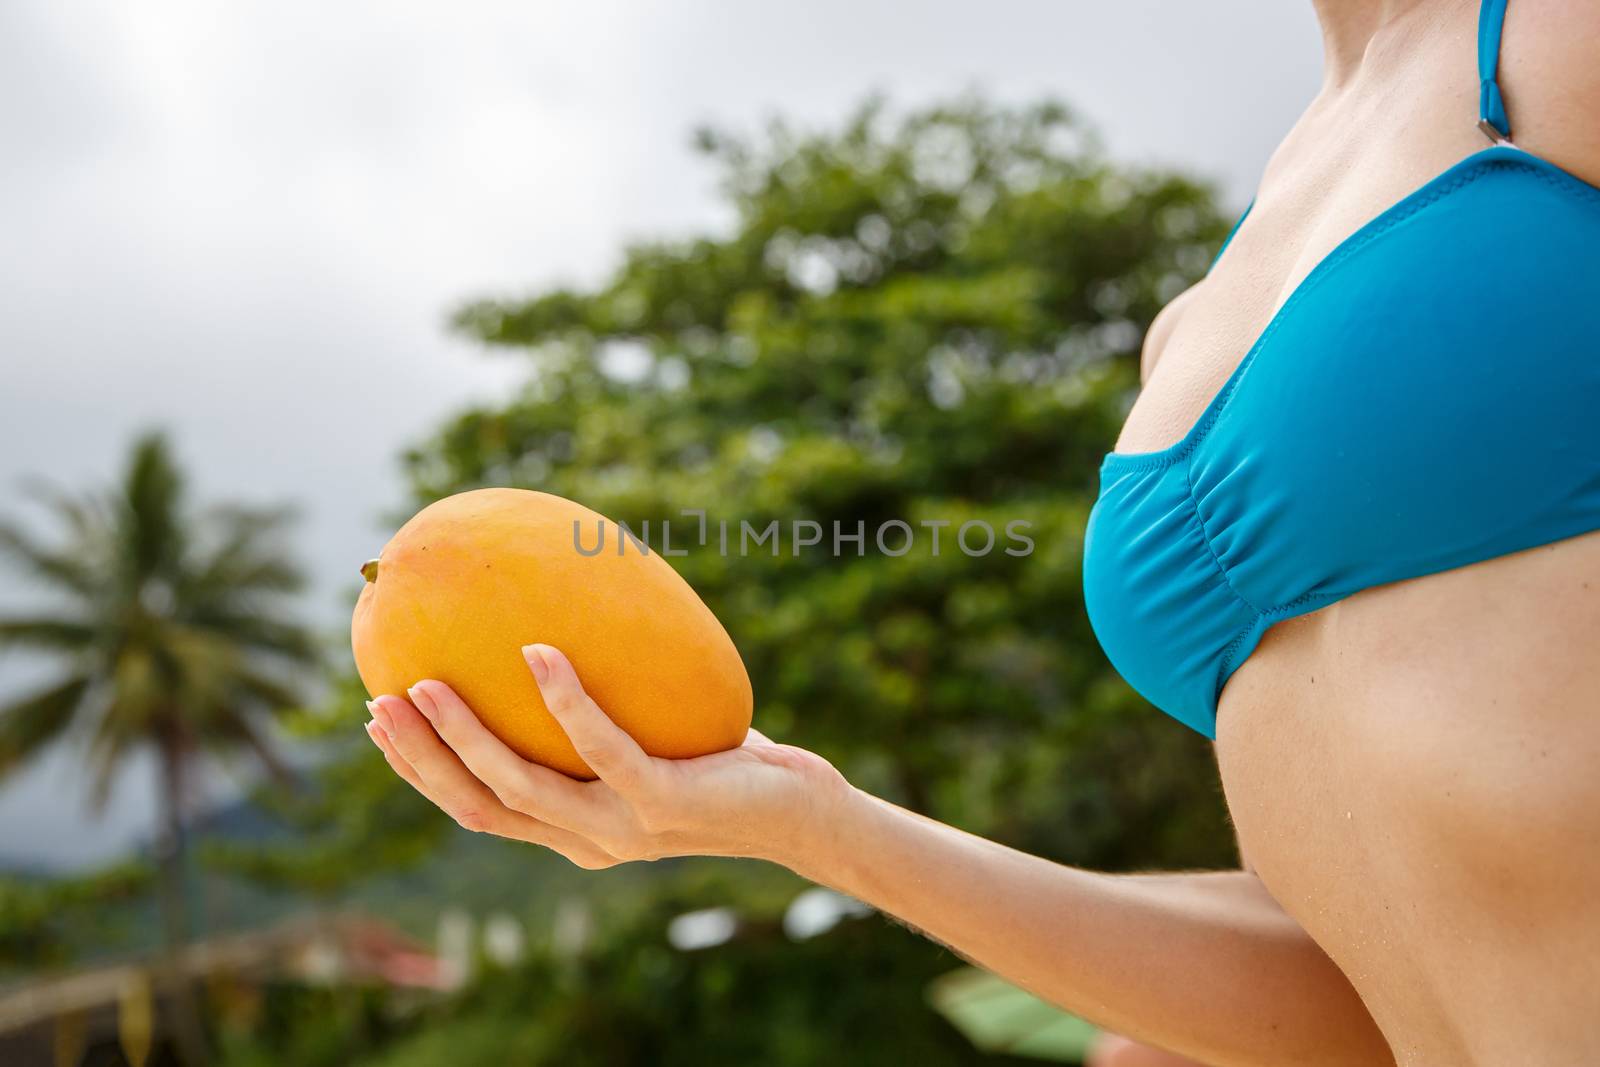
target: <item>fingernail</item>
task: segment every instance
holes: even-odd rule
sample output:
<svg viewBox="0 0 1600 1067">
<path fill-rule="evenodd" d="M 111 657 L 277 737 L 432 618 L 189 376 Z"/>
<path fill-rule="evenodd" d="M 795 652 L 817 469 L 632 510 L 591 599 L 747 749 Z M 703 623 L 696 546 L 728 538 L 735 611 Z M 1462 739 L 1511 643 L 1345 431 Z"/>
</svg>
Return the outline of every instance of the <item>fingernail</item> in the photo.
<svg viewBox="0 0 1600 1067">
<path fill-rule="evenodd" d="M 543 646 L 536 644 L 530 644 L 522 648 L 522 653 L 536 679 L 536 682 L 542 686 L 547 680 L 549 675 L 549 667 L 543 653 Z"/>
<path fill-rule="evenodd" d="M 436 724 L 437 720 L 437 709 L 431 697 L 418 686 L 414 686 L 407 690 L 412 702 L 429 722 Z"/>
<path fill-rule="evenodd" d="M 366 706 L 376 723 L 391 739 L 394 734 L 393 723 L 390 715 L 380 702 L 374 700 L 367 702 Z"/>
<path fill-rule="evenodd" d="M 381 748 L 382 747 L 377 738 L 376 730 L 381 728 L 375 719 L 369 721 L 365 726 L 365 731 L 374 744 Z"/>
</svg>

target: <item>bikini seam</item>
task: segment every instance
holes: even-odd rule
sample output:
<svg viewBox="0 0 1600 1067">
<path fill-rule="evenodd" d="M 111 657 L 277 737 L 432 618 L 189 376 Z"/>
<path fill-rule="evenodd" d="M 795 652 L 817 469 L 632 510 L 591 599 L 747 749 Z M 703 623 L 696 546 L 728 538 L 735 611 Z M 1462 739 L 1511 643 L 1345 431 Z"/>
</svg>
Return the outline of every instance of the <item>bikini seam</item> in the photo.
<svg viewBox="0 0 1600 1067">
<path fill-rule="evenodd" d="M 1215 549 L 1201 513 L 1192 480 L 1192 465 L 1185 462 L 1183 466 L 1187 496 L 1204 544 L 1227 588 L 1239 601 L 1256 613 L 1258 617 L 1264 614 L 1263 610 L 1246 597 L 1235 585 Z"/>
<path fill-rule="evenodd" d="M 1348 594 L 1334 592 L 1314 592 L 1308 593 L 1270 609 L 1262 610 L 1258 609 L 1257 617 L 1239 631 L 1233 640 L 1224 648 L 1220 662 L 1225 670 L 1232 665 L 1231 661 L 1234 654 L 1253 628 L 1264 619 L 1283 613 L 1307 603 L 1320 599 L 1336 600 Z"/>
<path fill-rule="evenodd" d="M 1132 457 L 1117 465 L 1124 471 L 1135 472 L 1165 468 L 1187 458 L 1203 441 L 1220 418 L 1226 405 L 1245 379 L 1258 354 L 1288 317 L 1288 311 L 1322 283 L 1331 270 L 1427 207 L 1497 170 L 1526 172 L 1555 188 L 1564 189 L 1591 200 L 1600 200 L 1600 190 L 1575 182 L 1566 176 L 1548 172 L 1538 165 L 1518 160 L 1483 160 L 1472 170 L 1435 190 L 1365 234 L 1316 266 L 1280 309 L 1246 355 L 1237 373 L 1210 405 L 1189 439 L 1178 452 L 1138 460 Z"/>
</svg>

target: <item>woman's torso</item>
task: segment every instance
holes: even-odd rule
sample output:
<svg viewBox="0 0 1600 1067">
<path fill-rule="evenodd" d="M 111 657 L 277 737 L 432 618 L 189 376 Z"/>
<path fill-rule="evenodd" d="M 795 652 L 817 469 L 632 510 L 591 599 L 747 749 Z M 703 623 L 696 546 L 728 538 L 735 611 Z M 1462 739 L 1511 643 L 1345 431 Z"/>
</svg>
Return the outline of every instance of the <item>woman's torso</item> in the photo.
<svg viewBox="0 0 1600 1067">
<path fill-rule="evenodd" d="M 1217 755 L 1243 853 L 1269 890 L 1347 973 L 1406 1063 L 1600 1062 L 1600 907 L 1593 902 L 1600 871 L 1600 691 L 1593 694 L 1590 714 L 1575 716 L 1572 687 L 1587 685 L 1580 666 L 1600 653 L 1582 643 L 1600 634 L 1600 534 L 1590 534 L 1428 576 L 1371 588 L 1275 626 L 1227 683 L 1218 706 Z M 1115 447 L 1122 453 L 1160 450 L 1183 438 L 1281 304 L 1313 266 L 1362 224 L 1451 165 L 1488 144 L 1473 124 L 1478 103 L 1473 80 L 1476 4 L 1439 12 L 1423 7 L 1372 50 L 1355 80 L 1321 96 L 1274 155 L 1249 218 L 1206 280 L 1175 302 L 1150 331 L 1146 386 Z M 1539 66 L 1531 18 L 1513 8 L 1501 67 L 1522 144 L 1559 162 L 1575 128 L 1556 91 L 1521 72 Z M 1416 418 L 1428 419 L 1427 398 L 1419 398 Z M 1516 667 L 1485 672 L 1496 661 Z"/>
</svg>

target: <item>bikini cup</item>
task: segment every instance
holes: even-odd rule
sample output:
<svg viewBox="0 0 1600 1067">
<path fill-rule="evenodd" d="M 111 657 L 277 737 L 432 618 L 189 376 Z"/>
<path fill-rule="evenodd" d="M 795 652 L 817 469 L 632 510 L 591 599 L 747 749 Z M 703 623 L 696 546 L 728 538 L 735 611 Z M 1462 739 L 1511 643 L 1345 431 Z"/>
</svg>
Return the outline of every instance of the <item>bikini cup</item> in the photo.
<svg viewBox="0 0 1600 1067">
<path fill-rule="evenodd" d="M 1150 702 L 1211 738 L 1222 688 L 1274 622 L 1314 610 L 1374 585 L 1437 572 L 1600 528 L 1600 271 L 1600 189 L 1514 146 L 1495 76 L 1505 1 L 1485 0 L 1479 22 L 1480 126 L 1495 143 L 1444 171 L 1370 220 L 1323 258 L 1293 291 L 1185 436 L 1166 449 L 1105 455 L 1085 538 L 1083 573 L 1088 616 L 1112 664 Z"/>
</svg>

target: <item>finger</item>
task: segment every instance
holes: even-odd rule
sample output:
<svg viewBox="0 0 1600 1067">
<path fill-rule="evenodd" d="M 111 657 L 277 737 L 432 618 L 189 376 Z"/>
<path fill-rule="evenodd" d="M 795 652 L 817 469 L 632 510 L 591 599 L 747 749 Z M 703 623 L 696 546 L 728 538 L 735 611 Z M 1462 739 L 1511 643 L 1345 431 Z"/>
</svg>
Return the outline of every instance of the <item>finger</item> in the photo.
<svg viewBox="0 0 1600 1067">
<path fill-rule="evenodd" d="M 383 696 L 376 701 L 387 713 L 392 724 L 389 739 L 398 756 L 414 771 L 422 783 L 424 794 L 459 823 L 470 830 L 496 832 L 501 815 L 516 815 L 504 807 L 488 788 L 474 777 L 448 747 L 441 742 L 430 725 L 410 703 L 397 697 Z"/>
<path fill-rule="evenodd" d="M 505 806 L 579 833 L 600 828 L 609 814 L 602 805 L 606 797 L 558 771 L 524 760 L 487 729 L 467 705 L 448 685 L 428 678 L 419 682 L 408 691 L 416 708 L 428 719 L 440 739 L 450 748 L 472 775 L 488 787 Z"/>
<path fill-rule="evenodd" d="M 393 724 L 388 713 L 376 699 L 366 702 L 366 707 L 376 723 L 386 734 L 393 734 Z"/>
<path fill-rule="evenodd" d="M 523 654 L 540 687 L 542 698 L 580 756 L 603 781 L 620 791 L 635 791 L 646 781 L 651 767 L 651 759 L 625 731 L 615 724 L 584 691 L 570 662 L 560 651 L 548 645 L 532 644 L 523 648 Z"/>
<path fill-rule="evenodd" d="M 743 743 L 745 745 L 774 745 L 775 743 L 765 735 L 753 727 L 747 728 L 747 735 Z"/>
<path fill-rule="evenodd" d="M 377 746 L 394 772 L 421 794 L 433 801 L 420 777 L 415 771 L 394 748 L 383 722 L 388 719 L 386 711 L 381 721 L 376 714 L 366 727 L 368 736 Z"/>
<path fill-rule="evenodd" d="M 479 803 L 462 805 L 463 790 L 440 790 L 420 774 L 399 750 L 394 739 L 382 727 L 376 720 L 367 726 L 367 732 L 396 773 L 423 796 L 467 829 L 525 841 L 551 848 L 579 866 L 594 870 L 613 865 L 618 861 L 593 842 L 575 833 L 543 822 L 526 814 L 507 809 L 491 796 L 482 796 Z M 388 698 L 387 719 L 404 723 L 404 714 L 396 715 L 395 703 L 405 703 L 397 698 Z M 480 785 L 478 789 L 484 795 L 489 791 Z"/>
</svg>

